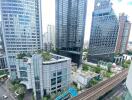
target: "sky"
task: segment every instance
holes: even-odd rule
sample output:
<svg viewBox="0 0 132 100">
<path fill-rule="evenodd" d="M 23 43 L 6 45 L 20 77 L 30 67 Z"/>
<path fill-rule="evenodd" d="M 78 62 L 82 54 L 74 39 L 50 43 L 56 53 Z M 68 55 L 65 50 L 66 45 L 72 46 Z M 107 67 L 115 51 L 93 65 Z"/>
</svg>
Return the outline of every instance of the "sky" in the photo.
<svg viewBox="0 0 132 100">
<path fill-rule="evenodd" d="M 47 31 L 47 26 L 48 24 L 55 25 L 55 0 L 42 0 L 42 19 L 43 29 L 43 33 Z M 124 12 L 127 16 L 128 14 L 129 21 L 132 22 L 132 0 L 112 0 L 113 6 L 114 9 L 116 14 L 117 14 Z M 91 25 L 92 13 L 94 6 L 94 0 L 88 0 L 87 9 L 86 23 L 85 30 L 84 41 L 86 41 L 84 42 L 89 41 L 90 33 Z M 130 39 L 132 42 L 132 31 L 131 29 L 129 41 Z"/>
<path fill-rule="evenodd" d="M 44 34 L 47 30 L 47 26 L 48 24 L 53 25 L 55 25 L 55 0 L 41 0 L 42 4 L 41 2 L 42 10 L 42 22 L 43 32 Z M 118 14 L 123 12 L 127 15 L 128 15 L 129 20 L 132 24 L 132 0 L 111 0 L 113 4 L 113 7 L 117 15 Z M 90 33 L 91 26 L 92 14 L 94 6 L 94 0 L 88 0 L 87 8 L 86 23 L 85 30 L 84 41 L 89 41 Z M 132 29 L 131 27 L 130 37 L 129 35 L 129 40 L 132 41 Z"/>
</svg>

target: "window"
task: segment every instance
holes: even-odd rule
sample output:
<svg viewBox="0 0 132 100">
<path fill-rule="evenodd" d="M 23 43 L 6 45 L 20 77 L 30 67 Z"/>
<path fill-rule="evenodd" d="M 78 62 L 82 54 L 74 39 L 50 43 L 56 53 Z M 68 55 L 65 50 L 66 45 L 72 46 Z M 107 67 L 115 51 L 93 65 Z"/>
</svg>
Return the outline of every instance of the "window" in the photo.
<svg viewBox="0 0 132 100">
<path fill-rule="evenodd" d="M 57 77 L 57 83 L 61 83 L 62 79 L 61 75 L 60 77 Z"/>
<path fill-rule="evenodd" d="M 56 73 L 58 74 L 56 75 L 61 75 L 63 73 L 60 71 Z"/>
<path fill-rule="evenodd" d="M 56 87 L 59 88 L 62 86 L 60 85 L 58 86 Z"/>
<path fill-rule="evenodd" d="M 53 73 L 53 76 L 56 76 L 56 73 Z"/>
<path fill-rule="evenodd" d="M 36 89 L 40 89 L 40 81 L 35 81 L 35 85 Z"/>
<path fill-rule="evenodd" d="M 57 87 L 53 87 L 53 88 L 50 89 L 52 90 L 57 89 L 55 88 Z"/>
<path fill-rule="evenodd" d="M 20 71 L 20 77 L 27 77 L 27 72 L 23 71 Z"/>
<path fill-rule="evenodd" d="M 56 83 L 56 78 L 52 78 L 54 79 L 51 79 L 51 85 L 55 85 Z"/>
</svg>

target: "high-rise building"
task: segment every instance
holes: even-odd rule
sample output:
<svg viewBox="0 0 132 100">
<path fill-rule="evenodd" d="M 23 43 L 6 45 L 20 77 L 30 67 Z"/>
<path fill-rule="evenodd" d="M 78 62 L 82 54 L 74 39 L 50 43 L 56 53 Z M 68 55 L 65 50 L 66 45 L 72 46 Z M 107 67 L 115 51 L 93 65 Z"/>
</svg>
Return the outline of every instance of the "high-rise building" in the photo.
<svg viewBox="0 0 132 100">
<path fill-rule="evenodd" d="M 53 25 L 48 25 L 47 28 L 47 33 L 46 31 L 43 35 L 43 49 L 47 51 L 52 51 L 50 50 L 55 49 L 56 45 L 55 41 L 56 41 L 55 37 L 56 39 L 55 32 L 55 26 Z"/>
<path fill-rule="evenodd" d="M 2 25 L 0 20 L 0 70 L 8 70 L 6 58 L 5 53 L 3 40 L 2 33 L 2 28 L 1 24 Z"/>
<path fill-rule="evenodd" d="M 34 100 L 42 100 L 43 96 L 52 95 L 52 93 L 55 93 L 63 91 L 64 89 L 68 89 L 70 87 L 71 81 L 71 59 L 66 57 L 54 54 L 50 54 L 48 55 L 52 57 L 51 58 L 47 60 L 43 54 L 33 54 L 32 57 L 30 57 L 26 56 L 22 58 L 18 58 L 16 61 L 17 69 L 17 74 L 19 79 L 21 79 L 21 83 L 25 84 L 28 90 L 29 89 L 33 89 L 34 95 L 36 99 Z"/>
<path fill-rule="evenodd" d="M 0 0 L 0 6 L 2 22 L 2 27 L 3 37 L 5 49 L 7 60 L 8 65 L 10 70 L 11 76 L 13 78 L 15 78 L 16 72 L 15 59 L 17 54 L 20 53 L 26 53 L 36 51 L 36 50 L 41 48 L 41 27 L 41 3 L 40 1 L 42 0 Z"/>
<path fill-rule="evenodd" d="M 117 40 L 116 51 L 117 53 L 121 53 L 121 54 L 126 52 L 127 47 L 130 33 L 131 25 L 132 24 L 128 21 L 128 17 L 126 15 L 125 16 L 123 12 L 121 15 L 120 13 L 119 20 L 119 25 L 118 36 Z"/>
<path fill-rule="evenodd" d="M 112 2 L 111 4 L 110 0 L 95 0 L 94 11 L 93 10 L 92 21 L 91 32 L 89 46 L 88 61 L 94 62 L 96 63 L 100 60 L 109 61 L 113 61 L 114 57 L 115 50 L 116 44 L 118 33 L 118 31 L 119 25 L 117 16 L 116 16 L 112 7 Z"/>
<path fill-rule="evenodd" d="M 55 26 L 53 25 L 48 25 L 47 27 L 47 31 L 50 43 L 54 46 L 53 47 L 54 49 L 56 44 L 55 43 L 55 36 L 56 38 L 55 33 Z"/>
<path fill-rule="evenodd" d="M 56 0 L 56 47 L 59 52 L 59 54 L 67 56 L 73 59 L 71 60 L 79 65 L 78 66 L 80 65 L 82 57 L 82 51 L 84 38 L 85 24 L 86 14 L 87 4 L 87 0 Z"/>
</svg>

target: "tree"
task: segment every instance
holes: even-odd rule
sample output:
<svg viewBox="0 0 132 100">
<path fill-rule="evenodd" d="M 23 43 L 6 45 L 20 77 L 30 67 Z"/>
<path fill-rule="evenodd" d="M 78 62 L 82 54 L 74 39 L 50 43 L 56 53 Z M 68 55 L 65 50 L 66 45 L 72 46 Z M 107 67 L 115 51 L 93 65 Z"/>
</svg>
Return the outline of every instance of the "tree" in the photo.
<svg viewBox="0 0 132 100">
<path fill-rule="evenodd" d="M 124 68 L 128 68 L 129 66 L 129 65 L 125 63 L 121 66 Z"/>
<path fill-rule="evenodd" d="M 107 68 L 108 68 L 108 72 L 111 72 L 112 64 L 113 63 L 108 63 Z"/>
<path fill-rule="evenodd" d="M 24 53 L 19 53 L 21 54 L 17 54 L 17 59 L 23 59 L 24 56 L 25 58 L 26 54 Z"/>
<path fill-rule="evenodd" d="M 20 94 L 25 94 L 26 92 L 26 88 L 24 86 L 20 85 L 19 84 L 16 90 L 17 93 Z"/>
<path fill-rule="evenodd" d="M 4 75 L 5 74 L 5 70 L 0 70 L 0 75 Z"/>
<path fill-rule="evenodd" d="M 48 52 L 44 52 L 43 51 L 42 56 L 45 61 L 49 61 L 52 57 L 50 53 Z"/>
<path fill-rule="evenodd" d="M 129 68 L 130 64 L 131 64 L 131 60 L 125 60 L 127 61 L 123 61 L 122 66 L 124 68 Z"/>
<path fill-rule="evenodd" d="M 131 64 L 131 60 L 127 60 L 126 62 L 125 60 L 125 63 L 130 65 Z"/>
<path fill-rule="evenodd" d="M 19 84 L 18 88 L 16 89 L 16 93 L 20 94 L 18 96 L 18 100 L 23 100 L 24 96 L 26 92 L 26 88 L 22 85 Z"/>
<path fill-rule="evenodd" d="M 82 70 L 84 71 L 88 71 L 89 69 L 88 65 L 84 64 L 83 63 Z"/>
<path fill-rule="evenodd" d="M 91 79 L 88 83 L 90 87 L 95 85 L 99 82 L 97 80 L 93 78 L 94 79 Z"/>
<path fill-rule="evenodd" d="M 94 68 L 95 73 L 100 73 L 101 72 L 101 68 L 99 66 Z"/>
<path fill-rule="evenodd" d="M 111 72 L 106 72 L 108 71 L 104 72 L 104 76 L 110 78 L 112 74 Z"/>
</svg>

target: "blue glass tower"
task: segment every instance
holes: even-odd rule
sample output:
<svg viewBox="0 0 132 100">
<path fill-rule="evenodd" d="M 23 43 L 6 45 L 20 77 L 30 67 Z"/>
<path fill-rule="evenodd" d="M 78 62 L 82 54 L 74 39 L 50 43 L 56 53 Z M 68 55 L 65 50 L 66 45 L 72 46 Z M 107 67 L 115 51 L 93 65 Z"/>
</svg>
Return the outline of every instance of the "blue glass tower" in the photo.
<svg viewBox="0 0 132 100">
<path fill-rule="evenodd" d="M 59 51 L 59 54 L 67 56 L 73 59 L 71 60 L 79 65 L 78 66 L 81 64 L 82 54 L 83 43 L 84 37 L 85 26 L 86 14 L 87 4 L 87 0 L 56 0 L 56 47 Z"/>
<path fill-rule="evenodd" d="M 116 45 L 117 38 L 118 34 L 119 23 L 117 17 L 114 12 L 113 8 L 112 7 L 112 2 L 111 4 L 110 0 L 95 0 L 94 11 L 92 17 L 91 33 L 90 38 L 89 46 L 88 61 L 90 61 L 96 63 L 101 60 L 108 61 L 113 61 Z"/>
</svg>

